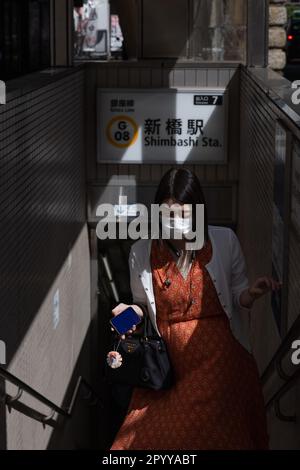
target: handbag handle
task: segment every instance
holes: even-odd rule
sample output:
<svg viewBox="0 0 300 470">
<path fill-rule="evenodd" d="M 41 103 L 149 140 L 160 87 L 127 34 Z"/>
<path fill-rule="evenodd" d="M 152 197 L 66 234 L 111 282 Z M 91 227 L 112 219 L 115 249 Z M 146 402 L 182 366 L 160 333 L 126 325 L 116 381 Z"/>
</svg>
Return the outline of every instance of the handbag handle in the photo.
<svg viewBox="0 0 300 470">
<path fill-rule="evenodd" d="M 145 316 L 144 321 L 144 338 L 152 337 L 153 335 L 153 330 L 152 323 L 150 319 L 148 312 Z"/>
<path fill-rule="evenodd" d="M 143 333 L 143 338 L 157 336 L 157 332 L 155 331 L 150 318 L 149 315 L 147 307 L 143 304 L 134 302 L 133 305 L 136 305 L 140 307 L 143 312 L 144 326 Z"/>
</svg>

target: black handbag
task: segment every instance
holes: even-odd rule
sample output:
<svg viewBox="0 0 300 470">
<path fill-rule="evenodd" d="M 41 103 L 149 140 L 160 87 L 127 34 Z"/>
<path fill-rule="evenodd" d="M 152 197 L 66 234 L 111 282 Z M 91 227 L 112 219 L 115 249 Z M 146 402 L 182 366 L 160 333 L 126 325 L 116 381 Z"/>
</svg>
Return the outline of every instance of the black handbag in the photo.
<svg viewBox="0 0 300 470">
<path fill-rule="evenodd" d="M 168 389 L 174 384 L 174 377 L 166 345 L 163 339 L 158 334 L 153 326 L 148 314 L 143 307 L 143 319 L 144 325 L 141 333 L 134 333 L 130 335 L 126 335 L 125 339 L 121 339 L 119 335 L 115 336 L 112 346 L 110 350 L 116 350 L 122 355 L 122 365 L 116 368 L 112 368 L 106 363 L 105 375 L 107 380 L 111 383 L 115 383 L 129 385 L 136 387 L 150 388 L 155 390 Z"/>
</svg>

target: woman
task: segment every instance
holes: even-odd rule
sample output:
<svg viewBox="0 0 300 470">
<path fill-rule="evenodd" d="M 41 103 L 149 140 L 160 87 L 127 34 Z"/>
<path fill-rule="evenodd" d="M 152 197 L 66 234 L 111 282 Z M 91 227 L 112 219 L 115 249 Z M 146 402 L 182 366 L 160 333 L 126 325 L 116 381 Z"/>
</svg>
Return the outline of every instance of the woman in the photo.
<svg viewBox="0 0 300 470">
<path fill-rule="evenodd" d="M 165 340 L 175 374 L 175 384 L 171 389 L 155 391 L 150 389 L 134 388 L 126 417 L 115 438 L 110 450 L 232 449 L 268 449 L 268 438 L 264 403 L 257 366 L 251 350 L 245 322 L 255 300 L 264 295 L 271 289 L 279 289 L 281 284 L 269 277 L 260 277 L 249 287 L 244 257 L 237 237 L 230 228 L 208 225 L 205 201 L 199 180 L 192 171 L 182 168 L 171 168 L 162 179 L 156 192 L 155 203 L 171 206 L 176 202 L 182 208 L 188 206 L 194 209 L 196 204 L 204 204 L 204 245 L 196 251 L 186 249 L 188 227 L 195 228 L 195 210 L 181 218 L 177 215 L 160 221 L 162 230 L 175 225 L 177 231 L 182 232 L 182 238 L 139 240 L 132 245 L 129 259 L 131 288 L 133 296 L 133 307 L 140 316 L 148 313 L 157 331 Z M 121 313 L 128 305 L 120 304 L 112 310 L 113 316 Z M 134 327 L 126 333 L 133 333 Z"/>
</svg>

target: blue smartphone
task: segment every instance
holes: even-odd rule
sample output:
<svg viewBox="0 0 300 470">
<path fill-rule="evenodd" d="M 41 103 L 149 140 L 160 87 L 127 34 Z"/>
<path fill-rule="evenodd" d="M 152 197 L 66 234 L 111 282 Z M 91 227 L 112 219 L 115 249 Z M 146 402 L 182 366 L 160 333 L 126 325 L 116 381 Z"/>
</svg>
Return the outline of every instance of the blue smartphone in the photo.
<svg viewBox="0 0 300 470">
<path fill-rule="evenodd" d="M 141 318 L 135 311 L 132 307 L 128 307 L 122 312 L 111 319 L 110 322 L 111 325 L 119 335 L 122 335 L 132 328 L 133 325 L 135 325 L 139 324 L 142 320 Z"/>
</svg>

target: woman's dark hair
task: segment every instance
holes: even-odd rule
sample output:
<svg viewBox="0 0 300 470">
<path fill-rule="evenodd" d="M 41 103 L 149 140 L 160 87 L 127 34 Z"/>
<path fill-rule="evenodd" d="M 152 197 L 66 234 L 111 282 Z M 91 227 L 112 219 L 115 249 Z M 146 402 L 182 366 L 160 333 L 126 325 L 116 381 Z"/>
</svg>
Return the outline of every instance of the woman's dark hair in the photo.
<svg viewBox="0 0 300 470">
<path fill-rule="evenodd" d="M 180 204 L 192 204 L 192 227 L 194 232 L 196 228 L 196 221 L 195 217 L 196 211 L 196 204 L 204 204 L 204 231 L 205 241 L 208 241 L 208 224 L 206 203 L 200 182 L 198 178 L 194 172 L 185 168 L 170 168 L 163 176 L 158 186 L 155 196 L 154 204 L 161 204 L 168 199 L 172 199 Z"/>
</svg>

